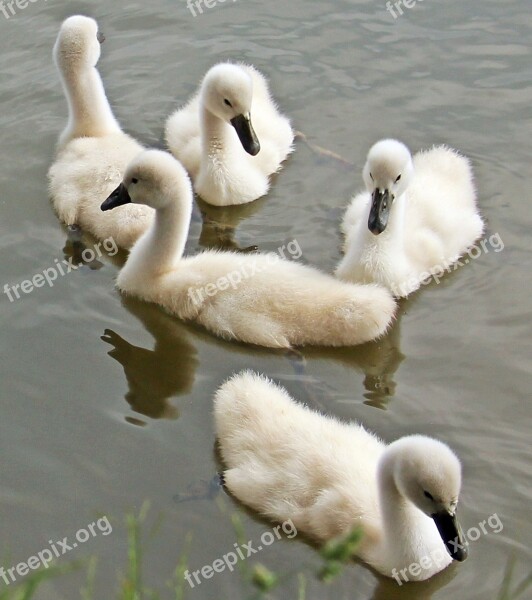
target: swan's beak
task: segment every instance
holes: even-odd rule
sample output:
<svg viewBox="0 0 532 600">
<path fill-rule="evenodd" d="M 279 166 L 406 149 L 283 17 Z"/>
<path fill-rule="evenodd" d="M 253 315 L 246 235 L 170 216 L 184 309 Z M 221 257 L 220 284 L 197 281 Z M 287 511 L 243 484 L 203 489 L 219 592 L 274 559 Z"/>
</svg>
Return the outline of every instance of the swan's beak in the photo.
<svg viewBox="0 0 532 600">
<path fill-rule="evenodd" d="M 97 38 L 99 43 L 102 44 L 104 43 L 106 39 L 104 34 L 103 33 L 99 31 L 97 34 Z"/>
<path fill-rule="evenodd" d="M 250 115 L 240 115 L 230 120 L 231 124 L 235 129 L 243 147 L 248 154 L 255 156 L 258 154 L 261 148 L 260 144 L 252 125 Z"/>
<path fill-rule="evenodd" d="M 369 230 L 375 235 L 381 234 L 387 227 L 390 209 L 390 195 L 388 190 L 381 191 L 377 188 L 372 195 L 372 203 L 368 223 Z"/>
<path fill-rule="evenodd" d="M 128 191 L 125 185 L 122 182 L 103 203 L 101 206 L 101 211 L 107 211 L 128 203 L 131 203 L 131 199 L 129 195 Z"/>
<path fill-rule="evenodd" d="M 462 530 L 458 522 L 455 514 L 451 514 L 447 511 L 443 511 L 432 516 L 442 539 L 449 553 L 453 559 L 462 562 L 467 558 L 468 554 L 467 544 L 464 538 Z"/>
</svg>

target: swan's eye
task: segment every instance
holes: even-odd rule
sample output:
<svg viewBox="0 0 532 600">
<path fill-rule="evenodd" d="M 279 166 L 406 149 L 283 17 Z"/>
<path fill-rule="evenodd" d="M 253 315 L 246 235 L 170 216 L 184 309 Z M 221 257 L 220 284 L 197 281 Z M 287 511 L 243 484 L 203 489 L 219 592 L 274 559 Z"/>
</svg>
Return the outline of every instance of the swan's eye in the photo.
<svg viewBox="0 0 532 600">
<path fill-rule="evenodd" d="M 399 182 L 401 178 L 401 174 L 399 174 L 395 181 L 395 183 L 398 183 Z"/>
<path fill-rule="evenodd" d="M 427 491 L 424 491 L 424 493 L 425 497 L 432 501 L 434 501 L 434 497 Z"/>
<path fill-rule="evenodd" d="M 374 181 L 374 178 L 372 174 L 371 173 L 369 174 L 372 181 Z"/>
<path fill-rule="evenodd" d="M 138 179 L 136 178 L 132 178 L 131 182 L 134 184 L 137 184 L 138 183 Z"/>
<path fill-rule="evenodd" d="M 231 103 L 228 99 L 224 99 L 224 102 L 227 106 L 232 108 L 232 104 Z"/>
</svg>

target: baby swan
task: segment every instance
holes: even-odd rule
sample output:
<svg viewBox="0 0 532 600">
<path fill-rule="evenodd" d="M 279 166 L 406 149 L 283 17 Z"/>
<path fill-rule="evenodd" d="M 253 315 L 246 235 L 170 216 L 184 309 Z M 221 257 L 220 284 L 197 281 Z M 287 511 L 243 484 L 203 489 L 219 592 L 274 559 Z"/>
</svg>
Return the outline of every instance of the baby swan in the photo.
<svg viewBox="0 0 532 600">
<path fill-rule="evenodd" d="M 54 60 L 59 71 L 69 108 L 69 120 L 66 128 L 60 137 L 56 161 L 49 170 L 49 187 L 54 208 L 61 220 L 69 226 L 78 225 L 100 239 L 113 238 L 119 246 L 129 248 L 146 228 L 153 218 L 153 210 L 145 206 L 130 206 L 121 208 L 110 218 L 105 218 L 100 211 L 101 198 L 109 194 L 119 183 L 127 165 L 144 147 L 122 131 L 112 112 L 96 67 L 101 51 L 100 46 L 103 36 L 99 33 L 96 21 L 85 16 L 74 16 L 65 20 L 61 27 L 53 52 Z"/>
<path fill-rule="evenodd" d="M 224 474 L 225 486 L 240 501 L 268 518 L 281 522 L 291 519 L 297 530 L 321 542 L 345 535 L 358 526 L 363 530 L 363 539 L 356 555 L 382 574 L 398 579 L 401 569 L 407 569 L 409 580 L 424 581 L 449 565 L 453 559 L 463 561 L 467 556 L 466 544 L 455 516 L 461 484 L 461 465 L 455 454 L 442 442 L 420 435 L 407 436 L 387 445 L 356 423 L 347 424 L 331 417 L 321 415 L 294 401 L 286 390 L 260 375 L 248 371 L 236 375 L 217 390 L 214 400 L 215 425 L 222 457 L 227 469 Z M 419 565 L 416 576 L 407 568 L 411 565 Z"/>
<path fill-rule="evenodd" d="M 274 254 L 241 254 L 230 252 L 208 251 L 192 257 L 182 258 L 191 217 L 193 197 L 190 181 L 182 165 L 166 152 L 149 150 L 138 156 L 127 168 L 123 182 L 102 205 L 103 212 L 128 203 L 149 205 L 157 211 L 154 222 L 133 248 L 117 280 L 118 287 L 124 292 L 158 304 L 181 319 L 196 321 L 218 336 L 264 346 L 283 348 L 307 344 L 338 346 L 359 344 L 380 336 L 391 323 L 395 307 L 394 300 L 385 288 L 341 282 L 313 268 L 285 260 Z"/>
<path fill-rule="evenodd" d="M 405 297 L 419 288 L 422 282 L 432 275 L 440 275 L 483 234 L 484 226 L 476 205 L 476 194 L 470 162 L 454 150 L 441 146 L 415 155 L 414 160 L 405 145 L 396 140 L 386 139 L 378 142 L 370 149 L 363 173 L 367 191 L 356 195 L 346 212 L 341 228 L 345 237 L 344 256 L 336 270 L 337 277 L 344 280 L 363 283 L 376 282 L 388 287 L 396 297 Z"/>
<path fill-rule="evenodd" d="M 252 66 L 223 63 L 210 68 L 197 93 L 186 106 L 176 111 L 168 120 L 166 127 L 166 140 L 171 151 L 183 164 L 192 177 L 195 190 L 206 202 L 218 206 L 237 205 L 252 201 L 266 194 L 269 188 L 269 176 L 279 170 L 282 163 L 293 150 L 294 134 L 287 118 L 280 114 L 271 96 L 266 78 Z"/>
</svg>

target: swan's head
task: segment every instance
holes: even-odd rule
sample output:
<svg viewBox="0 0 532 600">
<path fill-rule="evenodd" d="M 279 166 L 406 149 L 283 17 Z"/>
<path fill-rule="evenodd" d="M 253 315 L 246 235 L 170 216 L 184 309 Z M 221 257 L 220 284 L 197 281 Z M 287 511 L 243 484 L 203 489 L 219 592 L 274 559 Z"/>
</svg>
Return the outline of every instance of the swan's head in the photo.
<svg viewBox="0 0 532 600">
<path fill-rule="evenodd" d="M 105 38 L 99 31 L 97 22 L 91 18 L 83 16 L 72 16 L 65 20 L 62 25 L 54 48 L 54 59 L 58 67 L 75 63 L 85 64 L 91 67 L 95 67 L 101 55 L 101 45 Z"/>
<path fill-rule="evenodd" d="M 209 70 L 203 82 L 202 89 L 202 102 L 209 112 L 233 126 L 236 131 L 245 151 L 254 156 L 260 152 L 260 143 L 253 128 L 251 120 L 251 110 L 253 95 L 253 82 L 251 76 L 240 66 L 228 63 L 223 63 L 215 66 Z"/>
<path fill-rule="evenodd" d="M 457 520 L 456 513 L 461 486 L 461 465 L 458 458 L 448 446 L 441 442 L 428 437 L 416 435 L 402 438 L 389 446 L 395 457 L 393 475 L 395 484 L 400 494 L 411 502 L 419 509 L 434 520 L 440 535 L 451 557 L 461 562 L 467 558 L 467 549 L 461 528 Z"/>
<path fill-rule="evenodd" d="M 386 139 L 378 142 L 370 149 L 363 172 L 364 183 L 372 196 L 372 203 L 368 223 L 368 228 L 373 234 L 378 235 L 386 229 L 391 209 L 395 199 L 401 196 L 406 190 L 413 175 L 413 164 L 410 152 L 404 144 L 396 140 Z"/>
<path fill-rule="evenodd" d="M 157 210 L 162 209 L 178 201 L 186 203 L 187 208 L 192 206 L 192 190 L 190 180 L 183 166 L 168 153 L 158 150 L 146 150 L 139 155 L 128 165 L 121 184 L 101 205 L 101 211 L 107 211 L 128 203 L 143 204 L 151 207 Z"/>
</svg>

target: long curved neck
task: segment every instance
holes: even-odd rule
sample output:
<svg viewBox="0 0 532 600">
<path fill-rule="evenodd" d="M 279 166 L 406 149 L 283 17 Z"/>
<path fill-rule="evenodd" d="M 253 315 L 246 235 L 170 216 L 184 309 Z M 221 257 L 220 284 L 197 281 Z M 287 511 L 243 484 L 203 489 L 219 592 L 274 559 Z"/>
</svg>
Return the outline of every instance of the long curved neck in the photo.
<svg viewBox="0 0 532 600">
<path fill-rule="evenodd" d="M 64 144 L 75 138 L 82 137 L 100 137 L 111 133 L 120 132 L 121 129 L 113 114 L 107 98 L 101 78 L 96 68 L 88 65 L 70 65 L 70 68 L 61 68 L 61 78 L 69 108 L 69 122 L 60 139 L 60 143 Z"/>
<path fill-rule="evenodd" d="M 231 145 L 231 133 L 230 126 L 224 121 L 216 116 L 211 112 L 202 104 L 200 117 L 201 127 L 202 159 L 221 161 L 224 157 L 227 150 Z"/>
<path fill-rule="evenodd" d="M 178 202 L 173 202 L 164 208 L 156 210 L 154 221 L 150 227 L 133 248 L 124 269 L 129 277 L 137 274 L 143 277 L 156 277 L 172 270 L 176 267 L 183 255 L 189 230 L 192 208 L 192 193 L 187 190 L 182 192 Z"/>
<path fill-rule="evenodd" d="M 381 550 L 383 557 L 391 557 L 398 562 L 398 557 L 403 557 L 404 561 L 415 561 L 418 557 L 419 541 L 414 533 L 419 531 L 419 522 L 425 518 L 422 512 L 400 493 L 395 482 L 394 474 L 396 459 L 396 453 L 392 447 L 389 447 L 382 457 L 378 469 L 378 479 L 379 499 L 381 510 L 383 535 L 382 540 L 383 547 Z M 400 566 L 396 564 L 391 568 Z"/>
</svg>

